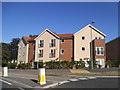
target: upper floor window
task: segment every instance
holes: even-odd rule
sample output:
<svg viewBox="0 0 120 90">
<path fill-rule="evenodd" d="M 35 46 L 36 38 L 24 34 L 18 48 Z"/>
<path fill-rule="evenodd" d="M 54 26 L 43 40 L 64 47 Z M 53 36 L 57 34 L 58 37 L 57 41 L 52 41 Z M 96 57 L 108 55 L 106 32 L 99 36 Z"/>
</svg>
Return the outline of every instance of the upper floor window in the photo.
<svg viewBox="0 0 120 90">
<path fill-rule="evenodd" d="M 95 39 L 104 39 L 101 37 L 95 37 Z"/>
<path fill-rule="evenodd" d="M 55 47 L 55 40 L 57 39 L 51 39 L 50 42 L 50 47 Z"/>
<path fill-rule="evenodd" d="M 43 57 L 43 50 L 39 50 L 38 53 L 38 57 Z"/>
<path fill-rule="evenodd" d="M 61 50 L 61 54 L 64 54 L 64 50 L 62 48 Z"/>
<path fill-rule="evenodd" d="M 104 48 L 102 47 L 96 47 L 96 55 L 104 55 Z"/>
<path fill-rule="evenodd" d="M 85 47 L 82 47 L 82 51 L 85 51 Z"/>
<path fill-rule="evenodd" d="M 51 58 L 55 57 L 55 49 L 51 49 L 49 55 L 50 59 Z"/>
<path fill-rule="evenodd" d="M 64 39 L 63 40 L 62 38 L 61 43 L 64 43 Z"/>
<path fill-rule="evenodd" d="M 85 38 L 86 37 L 82 36 L 82 40 L 85 40 Z"/>
<path fill-rule="evenodd" d="M 44 40 L 40 40 L 38 47 L 43 47 L 44 43 Z"/>
</svg>

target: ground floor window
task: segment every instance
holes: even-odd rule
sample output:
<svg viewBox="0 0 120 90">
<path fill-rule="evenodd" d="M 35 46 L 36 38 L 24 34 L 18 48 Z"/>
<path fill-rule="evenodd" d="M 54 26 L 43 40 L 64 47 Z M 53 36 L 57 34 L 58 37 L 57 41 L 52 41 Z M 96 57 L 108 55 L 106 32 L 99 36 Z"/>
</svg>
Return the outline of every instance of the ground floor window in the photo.
<svg viewBox="0 0 120 90">
<path fill-rule="evenodd" d="M 95 62 L 99 65 L 104 65 L 105 64 L 105 60 L 103 59 L 96 59 L 97 62 Z"/>
</svg>

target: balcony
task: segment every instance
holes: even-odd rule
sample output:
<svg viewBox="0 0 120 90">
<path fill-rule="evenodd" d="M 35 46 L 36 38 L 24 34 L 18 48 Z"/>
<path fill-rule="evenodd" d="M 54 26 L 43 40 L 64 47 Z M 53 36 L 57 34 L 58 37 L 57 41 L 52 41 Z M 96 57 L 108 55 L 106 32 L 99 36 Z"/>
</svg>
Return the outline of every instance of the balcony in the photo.
<svg viewBox="0 0 120 90">
<path fill-rule="evenodd" d="M 38 44 L 38 48 L 39 48 L 43 47 L 43 44 Z"/>
<path fill-rule="evenodd" d="M 51 58 L 55 57 L 55 53 L 49 53 L 49 58 Z"/>
<path fill-rule="evenodd" d="M 51 47 L 55 47 L 55 43 L 50 43 L 49 46 Z"/>
</svg>

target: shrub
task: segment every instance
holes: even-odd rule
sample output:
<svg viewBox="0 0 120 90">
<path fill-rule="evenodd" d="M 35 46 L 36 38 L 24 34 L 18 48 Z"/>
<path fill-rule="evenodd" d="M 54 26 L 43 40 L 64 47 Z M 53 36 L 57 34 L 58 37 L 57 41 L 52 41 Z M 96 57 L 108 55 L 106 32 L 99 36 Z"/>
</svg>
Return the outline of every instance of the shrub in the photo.
<svg viewBox="0 0 120 90">
<path fill-rule="evenodd" d="M 83 61 L 77 61 L 76 64 L 76 68 L 79 69 L 80 68 L 84 68 L 85 66 L 85 62 Z"/>
<path fill-rule="evenodd" d="M 7 67 L 11 69 L 15 69 L 17 67 L 17 63 L 9 63 L 8 62 Z"/>
<path fill-rule="evenodd" d="M 109 65 L 109 67 L 119 67 L 120 63 L 120 60 L 114 60 L 112 61 L 108 60 L 107 62 L 106 60 L 106 65 Z"/>
<path fill-rule="evenodd" d="M 31 63 L 21 63 L 18 65 L 18 69 L 31 69 L 32 66 Z"/>
<path fill-rule="evenodd" d="M 7 62 L 2 62 L 2 67 L 6 67 L 7 66 Z"/>
</svg>

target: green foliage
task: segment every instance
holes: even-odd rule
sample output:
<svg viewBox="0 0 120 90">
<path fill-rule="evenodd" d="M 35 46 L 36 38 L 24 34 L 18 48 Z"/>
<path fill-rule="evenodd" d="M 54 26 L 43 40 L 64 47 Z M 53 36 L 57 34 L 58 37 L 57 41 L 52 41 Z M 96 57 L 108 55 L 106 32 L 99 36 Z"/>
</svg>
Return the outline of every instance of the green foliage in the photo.
<svg viewBox="0 0 120 90">
<path fill-rule="evenodd" d="M 17 63 L 9 63 L 8 62 L 7 67 L 11 69 L 15 69 L 17 67 Z"/>
<path fill-rule="evenodd" d="M 106 65 L 109 65 L 109 67 L 119 67 L 120 63 L 120 60 L 114 60 L 112 61 L 108 60 L 107 62 L 106 60 Z"/>
<path fill-rule="evenodd" d="M 2 61 L 4 62 L 8 62 L 10 59 L 10 49 L 9 51 L 10 44 L 3 43 L 1 44 L 2 46 Z"/>
<path fill-rule="evenodd" d="M 83 61 L 76 61 L 76 68 L 78 69 L 86 67 L 85 66 L 85 62 Z"/>
<path fill-rule="evenodd" d="M 7 62 L 2 61 L 4 62 L 2 62 L 2 67 L 6 67 L 7 66 Z"/>
<path fill-rule="evenodd" d="M 29 35 L 29 37 L 37 37 L 39 35 Z"/>
<path fill-rule="evenodd" d="M 42 62 L 34 62 L 34 68 L 37 69 L 37 65 L 38 63 L 38 68 L 43 68 L 44 63 Z"/>
<path fill-rule="evenodd" d="M 21 63 L 18 65 L 18 69 L 31 69 L 32 67 L 31 63 Z"/>
</svg>

